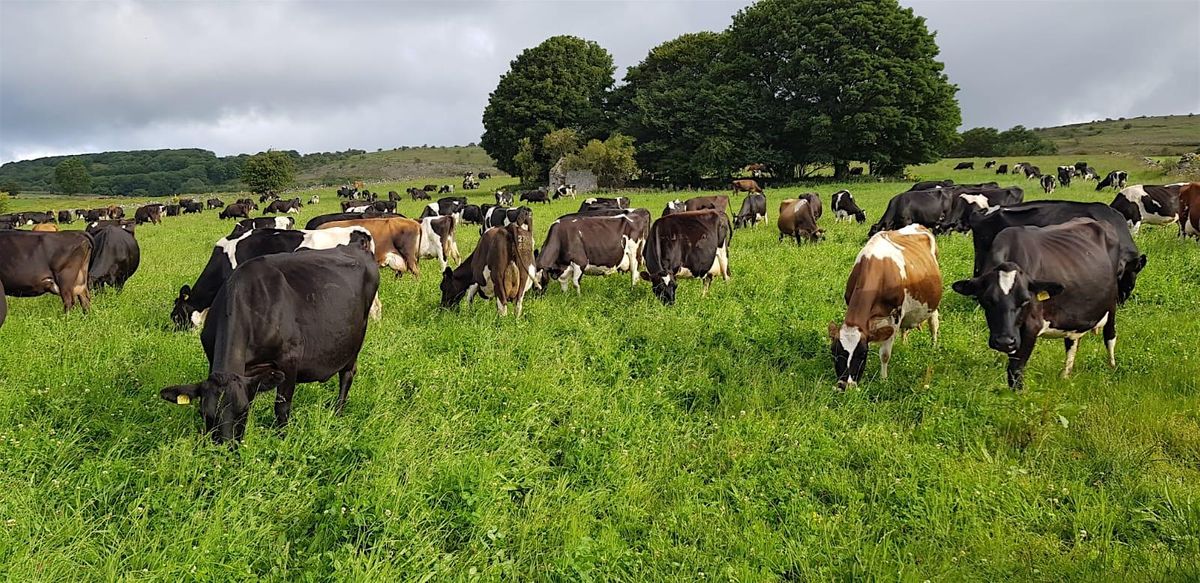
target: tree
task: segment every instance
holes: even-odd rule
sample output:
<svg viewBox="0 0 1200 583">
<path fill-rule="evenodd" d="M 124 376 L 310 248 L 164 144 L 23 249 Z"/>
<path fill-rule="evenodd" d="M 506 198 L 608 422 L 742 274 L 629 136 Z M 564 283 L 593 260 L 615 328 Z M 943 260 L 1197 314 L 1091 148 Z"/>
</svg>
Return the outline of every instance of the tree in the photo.
<svg viewBox="0 0 1200 583">
<path fill-rule="evenodd" d="M 561 128 L 553 131 L 545 135 L 542 140 L 543 149 L 546 154 L 548 160 L 555 164 L 559 159 L 575 152 L 579 149 L 579 142 L 578 133 L 574 130 L 570 128 Z"/>
<path fill-rule="evenodd" d="M 14 182 L 8 182 L 0 186 L 0 192 L 5 193 L 12 197 L 16 197 L 20 192 L 20 188 L 18 184 Z"/>
<path fill-rule="evenodd" d="M 1050 141 L 1041 137 L 1037 134 L 1021 125 L 1018 125 L 998 134 L 997 141 L 996 154 L 1008 156 L 1021 155 L 1048 155 L 1057 153 L 1057 147 Z"/>
<path fill-rule="evenodd" d="M 583 140 L 605 135 L 609 122 L 604 112 L 615 69 L 611 55 L 596 43 L 571 36 L 555 36 L 523 52 L 511 63 L 509 71 L 502 76 L 483 113 L 484 132 L 480 145 L 496 162 L 497 167 L 511 175 L 521 174 L 514 160 L 522 138 L 530 138 L 534 157 L 538 163 L 547 166 L 553 163 L 542 150 L 541 137 L 557 128 L 574 128 Z"/>
<path fill-rule="evenodd" d="M 1000 141 L 998 129 L 987 127 L 971 128 L 959 135 L 958 144 L 946 153 L 952 157 L 987 157 L 1001 155 L 998 151 Z"/>
<path fill-rule="evenodd" d="M 271 150 L 252 155 L 244 162 L 241 172 L 241 179 L 251 191 L 260 194 L 270 191 L 279 191 L 293 183 L 295 174 L 295 166 L 291 156 L 283 152 Z"/>
<path fill-rule="evenodd" d="M 91 184 L 91 178 L 82 161 L 73 157 L 65 159 L 55 167 L 55 183 L 61 193 L 70 195 L 89 191 Z"/>
<path fill-rule="evenodd" d="M 515 175 L 520 177 L 522 183 L 536 183 L 540 178 L 543 172 L 543 167 L 537 160 L 535 154 L 532 140 L 527 137 L 520 139 L 517 152 L 513 157 L 513 163 L 517 170 Z"/>
<path fill-rule="evenodd" d="M 568 167 L 574 169 L 587 169 L 597 176 L 597 185 L 607 188 L 622 187 L 638 170 L 632 138 L 619 133 L 614 133 L 604 142 L 595 139 L 591 140 L 577 153 L 570 156 L 567 161 Z"/>
<path fill-rule="evenodd" d="M 839 178 L 847 175 L 852 160 L 868 161 L 875 172 L 896 174 L 906 165 L 936 160 L 954 141 L 961 116 L 955 97 L 956 88 L 943 73 L 943 64 L 936 60 L 939 50 L 924 20 L 894 0 L 763 0 L 736 13 L 728 33 L 748 83 L 757 91 L 758 101 L 745 106 L 762 108 L 770 120 L 769 145 L 786 153 L 791 163 L 830 162 Z"/>
</svg>

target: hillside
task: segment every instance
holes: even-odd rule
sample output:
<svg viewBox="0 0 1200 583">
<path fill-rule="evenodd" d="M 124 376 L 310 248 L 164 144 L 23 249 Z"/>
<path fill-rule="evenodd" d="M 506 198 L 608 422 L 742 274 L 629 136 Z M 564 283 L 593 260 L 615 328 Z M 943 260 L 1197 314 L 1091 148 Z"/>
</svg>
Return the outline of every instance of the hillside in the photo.
<svg viewBox="0 0 1200 583">
<path fill-rule="evenodd" d="M 1054 142 L 1060 154 L 1096 154 L 1110 152 L 1118 152 L 1142 155 L 1176 155 L 1200 150 L 1200 115 L 1174 115 L 1172 116 L 1144 117 L 1090 122 L 1034 130 L 1038 135 Z"/>
<path fill-rule="evenodd" d="M 355 155 L 302 170 L 297 177 L 301 184 L 316 184 L 331 185 L 344 183 L 353 180 L 402 180 L 414 178 L 458 176 L 468 172 L 487 172 L 498 174 L 493 161 L 480 146 L 453 146 L 449 147 L 405 147 Z"/>
</svg>

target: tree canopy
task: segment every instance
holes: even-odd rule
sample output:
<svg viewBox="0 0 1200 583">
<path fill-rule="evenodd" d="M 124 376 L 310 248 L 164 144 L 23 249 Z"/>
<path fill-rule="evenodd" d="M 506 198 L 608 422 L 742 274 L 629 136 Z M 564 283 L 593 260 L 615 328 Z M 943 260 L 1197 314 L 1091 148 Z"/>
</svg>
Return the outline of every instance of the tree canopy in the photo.
<svg viewBox="0 0 1200 583">
<path fill-rule="evenodd" d="M 604 141 L 596 139 L 591 140 L 577 152 L 569 155 L 566 162 L 569 168 L 590 170 L 597 178 L 598 186 L 609 188 L 622 186 L 639 170 L 634 156 L 635 150 L 632 137 L 615 132 Z"/>
<path fill-rule="evenodd" d="M 284 152 L 269 150 L 249 157 L 245 162 L 241 171 L 241 179 L 252 192 L 261 194 L 270 191 L 280 191 L 293 183 L 295 176 L 295 165 L 291 156 Z"/>
<path fill-rule="evenodd" d="M 496 162 L 497 167 L 513 175 L 522 175 L 514 160 L 523 138 L 529 138 L 534 160 L 545 169 L 555 162 L 545 154 L 542 142 L 543 136 L 557 128 L 572 128 L 581 139 L 601 138 L 610 124 L 605 115 L 608 94 L 613 84 L 615 67 L 611 55 L 596 43 L 572 36 L 553 36 L 535 47 L 523 51 L 511 64 L 510 70 L 502 76 L 483 113 L 484 133 L 480 144 Z"/>
<path fill-rule="evenodd" d="M 57 165 L 54 174 L 55 184 L 59 192 L 68 195 L 88 192 L 91 185 L 91 178 L 84 164 L 77 158 L 68 158 Z"/>
</svg>

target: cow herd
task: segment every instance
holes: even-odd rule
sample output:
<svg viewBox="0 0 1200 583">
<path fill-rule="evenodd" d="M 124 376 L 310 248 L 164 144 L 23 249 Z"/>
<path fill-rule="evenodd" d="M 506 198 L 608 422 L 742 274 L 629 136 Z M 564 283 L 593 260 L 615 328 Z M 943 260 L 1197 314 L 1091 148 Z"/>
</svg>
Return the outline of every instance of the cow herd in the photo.
<svg viewBox="0 0 1200 583">
<path fill-rule="evenodd" d="M 582 276 L 624 273 L 635 288 L 643 279 L 663 305 L 674 304 L 679 279 L 700 279 L 704 296 L 714 278 L 731 279 L 730 252 L 735 228 L 752 228 L 769 219 L 766 195 L 755 181 L 735 181 L 733 193 L 746 193 L 731 221 L 729 196 L 717 195 L 670 201 L 656 220 L 646 208 L 631 208 L 628 197 L 583 199 L 577 211 L 555 218 L 539 248 L 534 238 L 532 209 L 512 206 L 513 193 L 496 192 L 496 204 L 471 205 L 465 196 L 449 196 L 430 202 L 413 218 L 350 189 L 338 193 L 358 204 L 309 220 L 303 229 L 295 229 L 301 199 L 263 198 L 272 217 L 247 217 L 259 205 L 247 198 L 225 206 L 217 199 L 175 207 L 222 208 L 221 218 L 240 218 L 229 234 L 216 242 L 201 273 L 180 288 L 168 317 L 179 330 L 198 328 L 210 371 L 204 381 L 162 389 L 162 398 L 185 405 L 198 398 L 205 427 L 217 441 L 238 441 L 244 433 L 250 403 L 258 392 L 275 390 L 275 422 L 286 425 L 296 384 L 339 377 L 338 412 L 346 402 L 369 321 L 382 318 L 379 268 L 420 276 L 420 259 L 436 259 L 441 270 L 440 306 L 452 310 L 477 298 L 495 301 L 497 314 L 521 316 L 528 293 L 543 294 L 553 280 L 580 295 Z M 1039 336 L 1063 338 L 1067 354 L 1063 375 L 1070 374 L 1079 340 L 1090 330 L 1102 334 L 1110 365 L 1115 366 L 1117 308 L 1134 292 L 1137 276 L 1148 262 L 1132 238 L 1142 224 L 1180 223 L 1180 234 L 1200 236 L 1200 183 L 1126 186 L 1110 205 L 1052 200 L 1025 202 L 1022 188 L 991 183 L 960 185 L 948 180 L 921 182 L 891 198 L 853 264 L 845 288 L 846 311 L 842 321 L 829 323 L 831 354 L 838 387 L 854 386 L 864 378 L 868 345 L 880 345 L 881 377 L 886 377 L 894 340 L 927 323 L 936 344 L 943 287 L 936 234 L 971 232 L 975 258 L 972 276 L 949 286 L 980 304 L 989 331 L 988 346 L 1009 356 L 1008 385 L 1020 389 L 1025 365 Z M 90 305 L 89 289 L 107 285 L 119 288 L 137 271 L 140 255 L 134 227 L 170 216 L 170 204 L 138 207 L 132 221 L 98 217 L 83 231 L 43 232 L 0 229 L 0 325 L 8 313 L 4 294 L 19 297 L 58 293 L 66 311 L 78 303 L 86 313 Z M 823 201 L 816 192 L 781 200 L 776 219 L 780 241 L 821 242 Z M 867 221 L 849 190 L 831 194 L 831 210 L 836 220 Z M 479 224 L 480 241 L 464 259 L 459 252 L 455 231 L 464 224 Z M 32 219 L 9 215 L 6 226 L 22 226 Z"/>
</svg>

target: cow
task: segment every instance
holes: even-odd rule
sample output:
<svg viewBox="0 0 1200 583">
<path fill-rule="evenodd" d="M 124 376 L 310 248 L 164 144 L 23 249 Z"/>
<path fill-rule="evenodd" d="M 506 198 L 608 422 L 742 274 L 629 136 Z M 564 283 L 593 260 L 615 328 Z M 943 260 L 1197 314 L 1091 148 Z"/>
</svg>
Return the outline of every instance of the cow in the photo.
<svg viewBox="0 0 1200 583">
<path fill-rule="evenodd" d="M 552 199 L 564 198 L 569 196 L 574 201 L 576 194 L 575 185 L 562 184 L 556 188 Z"/>
<path fill-rule="evenodd" d="M 1039 179 L 1042 175 L 1039 167 L 1032 165 L 1028 164 L 1024 164 L 1022 167 L 1023 175 L 1028 179 Z"/>
<path fill-rule="evenodd" d="M 340 205 L 343 212 L 362 212 L 372 208 L 372 203 L 365 203 L 361 201 L 348 200 L 346 201 L 341 201 Z"/>
<path fill-rule="evenodd" d="M 1041 176 L 1040 183 L 1042 188 L 1045 194 L 1050 194 L 1054 192 L 1056 182 L 1054 177 L 1048 174 Z"/>
<path fill-rule="evenodd" d="M 974 170 L 974 162 L 960 162 L 955 166 L 953 170 Z"/>
<path fill-rule="evenodd" d="M 952 197 L 949 210 L 939 225 L 934 231 L 938 233 L 955 231 L 964 233 L 970 231 L 970 219 L 973 214 L 985 212 L 992 208 L 1009 206 L 1023 203 L 1023 189 L 1014 186 L 1003 188 L 995 188 L 957 187 L 949 190 L 948 194 Z"/>
<path fill-rule="evenodd" d="M 391 218 L 393 217 L 406 218 L 403 214 L 395 213 L 380 213 L 369 207 L 366 211 L 358 212 L 336 213 L 320 215 L 309 220 L 305 226 L 305 230 L 313 230 L 318 228 L 325 223 L 344 220 L 353 220 L 367 218 Z"/>
<path fill-rule="evenodd" d="M 26 212 L 21 214 L 25 224 L 35 225 L 38 224 L 45 224 L 54 222 L 54 214 L 47 212 Z"/>
<path fill-rule="evenodd" d="M 1004 174 L 1008 174 L 1008 164 L 1000 164 L 997 168 L 995 174 L 999 175 Z"/>
<path fill-rule="evenodd" d="M 501 190 L 497 190 L 494 195 L 495 199 L 495 204 L 502 206 L 511 206 L 514 202 L 514 198 L 512 193 Z"/>
<path fill-rule="evenodd" d="M 396 201 L 381 201 L 376 201 L 371 204 L 371 209 L 381 213 L 394 213 L 396 210 Z"/>
<path fill-rule="evenodd" d="M 920 224 L 931 230 L 940 230 L 946 217 L 950 214 L 954 197 L 947 188 L 934 188 L 926 190 L 907 191 L 899 194 L 890 199 L 884 212 L 875 224 L 869 229 L 868 236 L 870 237 L 882 231 L 897 230 L 912 224 Z"/>
<path fill-rule="evenodd" d="M 200 214 L 203 210 L 203 205 L 197 201 L 186 200 L 181 202 L 180 204 L 183 214 Z"/>
<path fill-rule="evenodd" d="M 730 184 L 734 196 L 740 192 L 759 194 L 763 193 L 762 189 L 756 181 L 751 179 L 741 179 L 737 180 L 733 180 Z"/>
<path fill-rule="evenodd" d="M 444 197 L 428 204 L 423 208 L 421 213 L 418 218 L 423 218 L 435 216 L 453 216 L 457 222 L 461 220 L 461 215 L 467 203 L 466 197 Z"/>
<path fill-rule="evenodd" d="M 238 267 L 254 258 L 279 253 L 291 253 L 301 249 L 329 249 L 337 246 L 350 244 L 354 233 L 370 234 L 363 228 L 345 228 L 321 230 L 280 230 L 269 228 L 259 228 L 245 231 L 233 237 L 226 237 L 217 241 L 205 266 L 193 285 L 182 285 L 169 316 L 178 330 L 202 326 L 218 293 Z"/>
<path fill-rule="evenodd" d="M 538 188 L 534 190 L 522 191 L 518 198 L 519 201 L 532 203 L 537 202 L 549 204 L 550 200 L 549 196 L 546 190 Z"/>
<path fill-rule="evenodd" d="M 682 202 L 678 200 L 670 201 L 663 212 L 663 216 L 679 212 L 685 212 L 709 209 L 717 210 L 723 214 L 726 214 L 729 202 L 729 197 L 722 195 L 694 197 Z"/>
<path fill-rule="evenodd" d="M 726 282 L 730 277 L 728 252 L 732 231 L 730 221 L 723 211 L 707 210 L 677 212 L 659 218 L 651 226 L 643 256 L 645 268 L 638 276 L 651 283 L 654 295 L 665 305 L 673 305 L 676 299 L 677 283 L 680 278 L 699 278 L 703 281 L 702 295 L 706 295 L 713 278 L 720 275 Z"/>
<path fill-rule="evenodd" d="M 1086 168 L 1086 169 L 1082 175 L 1082 178 L 1086 180 L 1099 180 L 1099 176 L 1096 170 L 1090 166 Z"/>
<path fill-rule="evenodd" d="M 1064 338 L 1067 359 L 1061 376 L 1068 377 L 1073 367 L 1079 339 L 1088 332 L 1102 329 L 1110 367 L 1115 367 L 1115 319 L 1118 302 L 1118 279 L 1117 275 L 1118 237 L 1112 224 L 1088 218 L 1077 218 L 1062 224 L 1043 227 L 1028 226 L 1008 227 L 996 236 L 977 276 L 954 282 L 951 288 L 957 293 L 974 298 L 983 309 L 989 331 L 988 347 L 1008 355 L 1007 381 L 1010 388 L 1018 391 L 1023 385 L 1024 370 L 1038 338 L 1044 336 Z"/>
<path fill-rule="evenodd" d="M 807 200 L 813 209 L 813 215 L 815 219 L 820 219 L 823 214 L 823 203 L 818 193 L 812 192 L 804 193 L 797 196 L 798 199 Z"/>
<path fill-rule="evenodd" d="M 1012 165 L 1010 169 L 1010 174 L 1024 174 L 1024 168 L 1028 163 L 1023 162 Z"/>
<path fill-rule="evenodd" d="M 400 278 L 405 271 L 416 277 L 420 276 L 419 258 L 423 228 L 421 222 L 401 217 L 379 217 L 336 221 L 322 224 L 317 228 L 321 230 L 342 227 L 360 227 L 370 232 L 374 245 L 374 254 L 380 267 L 386 266 L 392 269 L 396 278 Z"/>
<path fill-rule="evenodd" d="M 93 251 L 90 258 L 88 272 L 89 284 L 94 291 L 109 285 L 120 290 L 126 281 L 134 275 L 140 263 L 140 248 L 133 232 L 116 225 L 93 227 L 86 230 L 93 240 Z"/>
<path fill-rule="evenodd" d="M 462 210 L 461 219 L 464 223 L 471 224 L 482 224 L 483 220 L 483 215 L 481 207 L 479 205 L 469 204 L 464 206 Z"/>
<path fill-rule="evenodd" d="M 267 201 L 275 201 L 280 199 L 279 195 L 272 191 L 260 195 L 258 202 L 261 203 L 267 203 Z"/>
<path fill-rule="evenodd" d="M 780 242 L 786 237 L 792 237 L 799 245 L 804 238 L 814 243 L 824 237 L 824 231 L 817 226 L 817 220 L 815 214 L 815 207 L 809 199 L 803 198 L 787 199 L 780 203 L 777 225 L 780 232 L 778 238 Z"/>
<path fill-rule="evenodd" d="M 211 198 L 206 201 L 206 205 L 208 209 L 220 209 L 224 208 L 225 204 L 221 199 L 217 198 Z"/>
<path fill-rule="evenodd" d="M 309 206 L 310 205 L 315 205 L 320 203 L 320 199 L 319 195 L 312 195 L 308 201 Z"/>
<path fill-rule="evenodd" d="M 1194 182 L 1181 187 L 1179 198 L 1180 212 L 1180 235 L 1200 238 L 1200 182 Z"/>
<path fill-rule="evenodd" d="M 219 214 L 219 219 L 236 218 L 249 218 L 249 208 L 244 204 L 237 203 L 226 206 Z"/>
<path fill-rule="evenodd" d="M 1110 171 L 1103 181 L 1099 182 L 1094 191 L 1100 191 L 1107 187 L 1112 187 L 1114 190 L 1119 189 L 1123 189 L 1128 178 L 1128 172 L 1116 170 Z"/>
<path fill-rule="evenodd" d="M 491 174 L 487 172 L 479 172 L 478 175 L 478 179 L 481 180 L 487 179 L 491 178 Z"/>
<path fill-rule="evenodd" d="M 155 224 L 161 224 L 162 216 L 165 207 L 164 205 L 155 203 L 142 206 L 135 211 L 134 220 L 137 225 L 148 223 Z"/>
<path fill-rule="evenodd" d="M 985 169 L 990 169 L 996 166 L 998 161 L 994 160 L 990 160 L 985 163 L 984 168 Z"/>
<path fill-rule="evenodd" d="M 336 195 L 340 198 L 355 198 L 357 195 L 357 189 L 354 188 L 348 185 L 343 185 L 337 189 Z"/>
<path fill-rule="evenodd" d="M 72 212 L 67 210 L 58 211 L 57 216 L 57 222 L 60 224 L 69 224 L 73 222 L 74 218 Z"/>
<path fill-rule="evenodd" d="M 767 220 L 766 199 L 764 195 L 756 193 L 750 193 L 744 198 L 740 209 L 734 218 L 733 223 L 734 228 L 739 228 L 751 226 L 756 226 L 759 222 Z"/>
<path fill-rule="evenodd" d="M 108 219 L 121 219 L 125 217 L 125 213 L 124 209 L 120 206 L 116 205 L 111 205 L 107 207 Z"/>
<path fill-rule="evenodd" d="M 427 184 L 422 187 L 422 191 L 429 193 L 436 192 L 438 189 L 438 185 L 434 184 Z"/>
<path fill-rule="evenodd" d="M 507 226 L 509 224 L 525 225 L 527 228 L 532 229 L 532 210 L 528 207 L 523 206 L 514 208 L 501 207 L 497 206 L 490 206 L 485 209 L 481 209 L 483 213 L 481 230 L 481 235 L 490 228 Z"/>
<path fill-rule="evenodd" d="M 182 207 L 178 204 L 168 204 L 163 206 L 163 215 L 170 217 L 176 216 L 180 216 L 182 211 Z"/>
<path fill-rule="evenodd" d="M 206 322 L 199 337 L 209 363 L 209 376 L 200 383 L 165 387 L 159 395 L 170 403 L 187 404 L 197 397 L 207 433 L 217 442 L 238 443 L 243 438 L 251 404 L 258 392 L 276 390 L 274 413 L 277 428 L 287 426 L 296 383 L 323 382 L 337 373 L 339 390 L 334 409 L 338 415 L 343 411 L 357 367 L 357 361 L 366 333 L 368 318 L 375 311 L 380 277 L 370 252 L 370 237 L 355 231 L 349 243 L 329 249 L 263 256 L 247 262 L 234 272 L 214 300 L 214 316 Z"/>
<path fill-rule="evenodd" d="M 1078 161 L 1073 166 L 1077 175 L 1082 176 L 1086 175 L 1090 167 L 1086 161 Z"/>
<path fill-rule="evenodd" d="M 946 188 L 954 186 L 954 180 L 945 179 L 947 180 L 935 181 L 925 181 L 914 183 L 907 191 L 915 191 L 928 190 L 940 188 Z"/>
<path fill-rule="evenodd" d="M 861 224 L 865 222 L 866 218 L 865 211 L 857 205 L 851 193 L 846 190 L 839 190 L 832 195 L 832 199 L 831 208 L 837 221 L 848 220 L 853 217 L 855 221 Z"/>
<path fill-rule="evenodd" d="M 273 201 L 263 210 L 263 214 L 278 213 L 299 213 L 302 206 L 301 202 L 299 198 L 293 198 L 287 201 L 279 199 Z"/>
<path fill-rule="evenodd" d="M 438 190 L 438 194 L 448 194 L 453 192 L 453 185 L 442 185 Z"/>
<path fill-rule="evenodd" d="M 89 232 L 96 229 L 109 226 L 115 226 L 131 233 L 135 233 L 136 223 L 134 220 L 126 219 L 120 219 L 116 220 L 101 220 L 90 222 L 85 225 L 85 230 Z"/>
<path fill-rule="evenodd" d="M 1075 174 L 1075 169 L 1071 166 L 1059 166 L 1057 169 L 1058 181 L 1064 188 L 1069 187 Z"/>
<path fill-rule="evenodd" d="M 864 172 L 864 167 L 860 166 L 857 166 L 849 169 L 849 176 L 853 177 L 856 176 L 862 176 Z"/>
<path fill-rule="evenodd" d="M 63 304 L 63 312 L 68 312 L 77 302 L 85 313 L 90 310 L 90 297 L 88 289 L 88 266 L 93 248 L 92 238 L 84 232 L 75 231 L 49 233 L 6 230 L 0 232 L 0 249 L 5 250 L 0 255 L 0 279 L 9 297 L 33 297 L 48 293 L 58 294 Z"/>
<path fill-rule="evenodd" d="M 580 295 L 580 280 L 584 274 L 597 275 L 625 272 L 630 274 L 632 287 L 638 283 L 641 261 L 651 220 L 650 213 L 644 209 L 629 209 L 601 214 L 575 214 L 562 217 L 552 223 L 540 252 L 534 256 L 539 286 L 544 290 L 551 279 L 558 280 L 564 294 L 571 284 Z"/>
<path fill-rule="evenodd" d="M 465 296 L 469 306 L 477 294 L 484 298 L 495 297 L 499 316 L 506 316 L 509 302 L 514 304 L 516 317 L 521 318 L 525 294 L 535 285 L 535 273 L 532 229 L 525 225 L 512 223 L 506 226 L 489 228 L 484 233 L 475 249 L 457 269 L 445 268 L 440 286 L 441 294 L 441 307 L 445 309 L 457 309 Z"/>
<path fill-rule="evenodd" d="M 418 258 L 430 258 L 438 260 L 442 269 L 446 268 L 449 261 L 459 262 L 461 258 L 455 237 L 455 221 L 453 217 L 440 216 L 436 217 L 426 217 L 420 220 L 422 233 Z"/>
<path fill-rule="evenodd" d="M 1018 226 L 1051 226 L 1065 223 L 1076 218 L 1090 218 L 1113 226 L 1117 244 L 1116 270 L 1118 281 L 1118 303 L 1124 303 L 1134 290 L 1138 274 L 1145 267 L 1147 260 L 1146 255 L 1141 254 L 1133 239 L 1125 219 L 1121 214 L 1105 204 L 1067 201 L 1035 201 L 992 210 L 983 214 L 976 214 L 971 217 L 972 240 L 974 251 L 973 277 L 981 276 L 984 265 L 996 236 L 1006 228 Z"/>
<path fill-rule="evenodd" d="M 259 217 L 257 218 L 249 218 L 238 221 L 230 235 L 226 238 L 235 239 L 247 231 L 254 229 L 271 229 L 286 230 L 293 229 L 295 225 L 295 217 Z M 309 226 L 308 230 L 313 229 Z"/>
<path fill-rule="evenodd" d="M 932 233 L 921 225 L 910 225 L 901 229 L 878 232 L 871 237 L 857 256 L 845 288 L 844 298 L 847 308 L 842 324 L 832 320 L 827 326 L 838 389 L 856 386 L 863 377 L 869 344 L 873 342 L 880 344 L 881 378 L 886 379 L 893 345 L 897 332 L 906 337 L 908 331 L 928 321 L 934 346 L 938 341 L 940 319 L 938 310 L 942 296 L 942 279 L 938 262 L 937 243 Z"/>
<path fill-rule="evenodd" d="M 31 231 L 36 232 L 57 232 L 59 231 L 58 227 L 54 224 L 50 223 L 40 223 L 32 227 Z"/>
<path fill-rule="evenodd" d="M 259 210 L 259 205 L 250 198 L 240 198 L 235 201 L 236 204 L 244 205 L 248 210 Z"/>
<path fill-rule="evenodd" d="M 390 190 L 388 193 L 388 201 L 399 201 L 403 199 L 400 194 L 394 190 Z"/>
<path fill-rule="evenodd" d="M 12 214 L 0 215 L 0 230 L 7 230 L 16 229 L 21 223 L 19 216 Z"/>
<path fill-rule="evenodd" d="M 1143 222 L 1154 225 L 1171 224 L 1179 218 L 1180 190 L 1188 183 L 1177 183 L 1166 185 L 1135 185 L 1122 189 L 1109 205 L 1124 216 L 1134 234 L 1138 233 Z"/>
<path fill-rule="evenodd" d="M 629 199 L 626 197 L 606 198 L 596 197 L 589 197 L 581 202 L 580 209 L 576 212 L 587 212 L 592 210 L 613 209 L 625 209 L 629 208 Z"/>
</svg>

